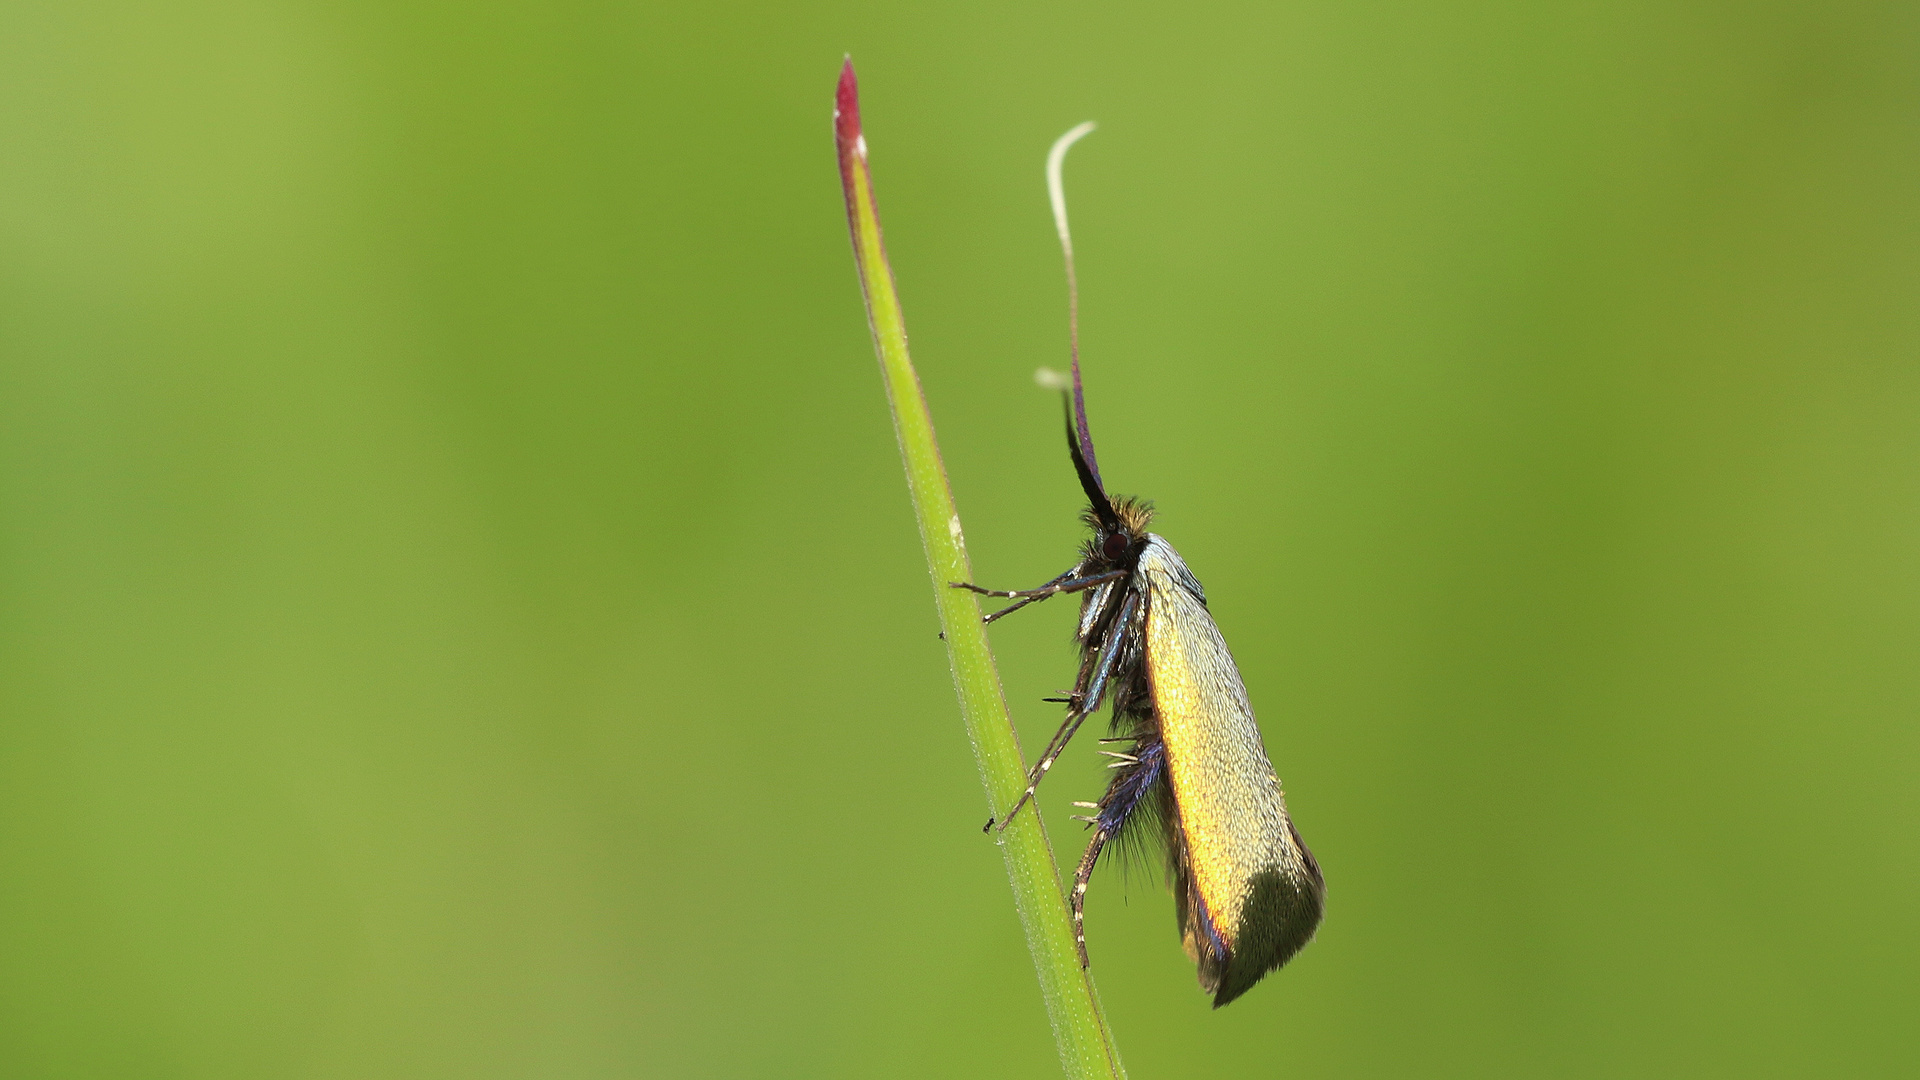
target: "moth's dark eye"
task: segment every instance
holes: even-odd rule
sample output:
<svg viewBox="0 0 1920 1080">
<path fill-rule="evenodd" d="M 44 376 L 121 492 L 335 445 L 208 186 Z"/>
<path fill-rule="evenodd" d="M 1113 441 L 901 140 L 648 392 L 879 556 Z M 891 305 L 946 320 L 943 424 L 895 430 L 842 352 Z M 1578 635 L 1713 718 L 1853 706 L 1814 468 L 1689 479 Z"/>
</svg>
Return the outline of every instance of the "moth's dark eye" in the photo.
<svg viewBox="0 0 1920 1080">
<path fill-rule="evenodd" d="M 1128 545 L 1128 537 L 1122 533 L 1110 533 L 1105 538 L 1102 545 L 1102 553 L 1107 560 L 1117 560 L 1126 552 Z"/>
</svg>

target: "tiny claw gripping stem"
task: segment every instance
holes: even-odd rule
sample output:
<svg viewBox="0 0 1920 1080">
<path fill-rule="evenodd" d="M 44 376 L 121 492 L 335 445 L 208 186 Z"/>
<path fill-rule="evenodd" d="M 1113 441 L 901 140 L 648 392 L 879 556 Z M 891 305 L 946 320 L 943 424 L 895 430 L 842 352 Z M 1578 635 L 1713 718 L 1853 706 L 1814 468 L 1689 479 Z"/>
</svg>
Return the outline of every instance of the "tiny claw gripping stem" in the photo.
<svg viewBox="0 0 1920 1080">
<path fill-rule="evenodd" d="M 1021 808 L 1030 800 L 1031 792 L 1023 794 L 1021 798 L 1007 814 L 996 822 L 990 818 L 987 828 L 996 833 L 1004 833 Z"/>
</svg>

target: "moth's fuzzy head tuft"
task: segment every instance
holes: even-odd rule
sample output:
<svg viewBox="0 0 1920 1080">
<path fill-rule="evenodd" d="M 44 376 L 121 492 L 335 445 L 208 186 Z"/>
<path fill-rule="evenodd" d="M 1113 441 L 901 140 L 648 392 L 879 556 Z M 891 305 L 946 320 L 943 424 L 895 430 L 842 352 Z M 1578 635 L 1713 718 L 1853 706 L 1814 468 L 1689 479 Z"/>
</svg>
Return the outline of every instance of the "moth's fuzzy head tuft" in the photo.
<svg viewBox="0 0 1920 1080">
<path fill-rule="evenodd" d="M 1113 498 L 1112 509 L 1129 538 L 1135 540 L 1144 538 L 1154 515 L 1154 507 L 1150 501 L 1130 496 Z M 1097 533 L 1102 531 L 1101 521 L 1095 510 L 1089 507 L 1081 515 L 1083 522 Z"/>
<path fill-rule="evenodd" d="M 1129 535 L 1136 539 L 1144 538 L 1154 515 L 1154 507 L 1150 501 L 1134 497 L 1129 496 L 1116 499 L 1113 504 L 1114 510 Z"/>
</svg>

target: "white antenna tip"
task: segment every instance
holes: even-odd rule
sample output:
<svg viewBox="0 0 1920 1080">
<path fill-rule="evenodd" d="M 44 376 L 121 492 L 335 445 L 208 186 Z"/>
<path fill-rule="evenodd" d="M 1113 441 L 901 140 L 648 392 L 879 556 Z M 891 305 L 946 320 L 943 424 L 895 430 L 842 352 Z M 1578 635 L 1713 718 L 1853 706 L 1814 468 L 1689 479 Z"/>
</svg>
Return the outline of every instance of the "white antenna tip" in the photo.
<svg viewBox="0 0 1920 1080">
<path fill-rule="evenodd" d="M 1069 388 L 1071 383 L 1068 375 L 1054 369 L 1046 367 L 1041 367 L 1036 370 L 1034 377 L 1036 384 L 1045 389 L 1055 391 L 1063 391 Z"/>
<path fill-rule="evenodd" d="M 1082 138 L 1096 129 L 1098 125 L 1093 121 L 1085 121 L 1072 128 L 1058 138 L 1050 149 L 1049 158 L 1063 157 L 1067 149 Z"/>
<path fill-rule="evenodd" d="M 1049 152 L 1046 165 L 1046 171 L 1049 195 L 1057 230 L 1065 253 L 1071 258 L 1071 246 L 1062 176 L 1062 168 L 1067 151 L 1078 141 L 1097 127 L 1093 121 L 1086 121 L 1071 129 L 1056 140 Z"/>
</svg>

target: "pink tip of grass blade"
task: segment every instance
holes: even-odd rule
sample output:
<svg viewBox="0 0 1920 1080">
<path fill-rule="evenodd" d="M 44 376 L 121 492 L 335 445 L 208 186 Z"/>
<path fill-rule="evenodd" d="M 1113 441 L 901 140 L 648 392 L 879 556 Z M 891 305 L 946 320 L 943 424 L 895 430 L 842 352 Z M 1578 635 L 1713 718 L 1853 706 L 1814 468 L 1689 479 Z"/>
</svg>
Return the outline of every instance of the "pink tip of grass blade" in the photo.
<svg viewBox="0 0 1920 1080">
<path fill-rule="evenodd" d="M 860 133 L 860 125 L 857 77 L 850 56 L 845 60 L 837 86 L 835 116 L 837 139 L 844 144 L 858 138 Z"/>
<path fill-rule="evenodd" d="M 837 84 L 834 113 L 835 142 L 854 253 L 870 315 L 874 297 L 866 276 L 875 269 L 868 265 L 868 254 L 862 241 L 863 233 L 870 233 L 877 244 L 878 236 L 877 214 L 862 216 L 860 194 L 865 193 L 868 210 L 872 209 L 871 179 L 866 166 L 866 146 L 861 124 L 857 77 L 849 55 L 845 61 Z M 887 272 L 882 258 L 881 274 Z"/>
<path fill-rule="evenodd" d="M 865 157 L 865 147 L 860 116 L 857 78 L 850 56 L 845 62 L 838 82 L 834 114 L 836 143 L 844 183 L 852 183 L 851 169 L 856 159 Z"/>
</svg>

